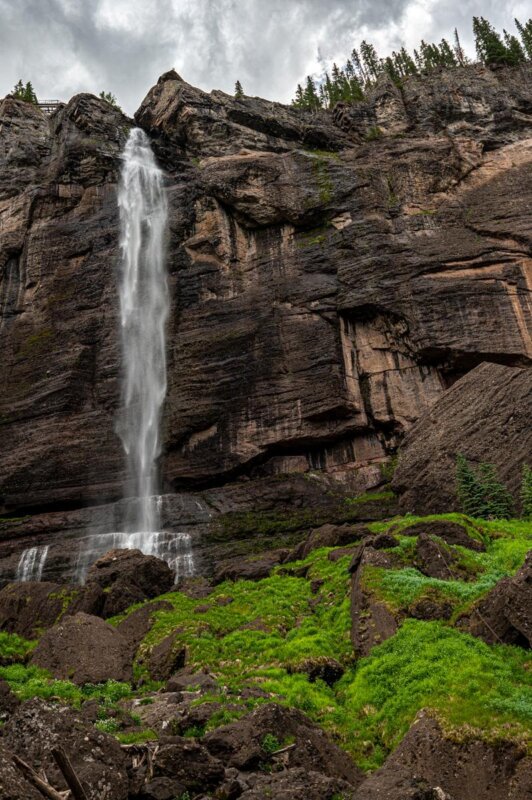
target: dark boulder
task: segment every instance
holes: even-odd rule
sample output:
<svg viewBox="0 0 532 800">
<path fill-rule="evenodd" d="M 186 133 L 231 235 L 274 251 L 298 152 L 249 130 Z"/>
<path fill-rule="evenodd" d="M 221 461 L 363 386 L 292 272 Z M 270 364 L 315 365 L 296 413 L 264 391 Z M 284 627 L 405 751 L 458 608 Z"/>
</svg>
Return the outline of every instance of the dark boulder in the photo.
<svg viewBox="0 0 532 800">
<path fill-rule="evenodd" d="M 330 741 L 322 729 L 313 723 L 299 710 L 286 708 L 272 703 L 261 706 L 247 716 L 207 734 L 202 741 L 211 753 L 229 766 L 242 770 L 252 771 L 268 758 L 272 749 L 266 746 L 267 740 L 277 742 L 280 750 L 288 737 L 295 746 L 286 752 L 285 766 L 311 769 L 334 778 L 339 778 L 353 785 L 360 783 L 362 775 L 360 771 L 347 754 Z"/>
<path fill-rule="evenodd" d="M 532 370 L 486 363 L 479 365 L 455 383 L 425 412 L 406 435 L 400 453 L 399 462 L 392 481 L 394 491 L 400 495 L 401 510 L 428 514 L 459 510 L 454 480 L 456 456 L 461 453 L 474 464 L 489 462 L 495 465 L 499 479 L 509 487 L 517 498 L 521 476 L 522 464 L 527 462 L 532 451 Z"/>
<path fill-rule="evenodd" d="M 194 796 L 200 793 L 209 793 L 223 781 L 225 774 L 225 770 L 223 764 L 211 755 L 205 747 L 191 739 L 174 736 L 165 740 L 157 750 L 151 765 L 151 773 L 139 796 L 139 800 L 173 800 L 184 795 Z"/>
<path fill-rule="evenodd" d="M 214 583 L 220 583 L 227 580 L 260 580 L 270 575 L 272 569 L 285 561 L 290 552 L 287 548 L 282 548 L 258 554 L 244 559 L 240 557 L 226 560 L 221 563 L 217 568 L 215 572 L 214 579 Z"/>
<path fill-rule="evenodd" d="M 168 601 L 156 601 L 144 605 L 136 609 L 132 612 L 116 626 L 116 630 L 127 640 L 131 655 L 132 661 L 138 647 L 151 628 L 154 621 L 154 615 L 157 611 L 164 610 L 172 610 L 173 606 Z"/>
<path fill-rule="evenodd" d="M 37 637 L 43 630 L 52 626 L 63 614 L 76 588 L 48 582 L 21 582 L 6 585 L 0 592 L 0 629 L 31 639 Z"/>
<path fill-rule="evenodd" d="M 201 671 L 194 671 L 193 669 L 185 667 L 178 672 L 171 676 L 166 685 L 166 691 L 171 692 L 178 692 L 198 690 L 207 691 L 217 688 L 216 680 L 207 672 Z"/>
<path fill-rule="evenodd" d="M 176 630 L 152 648 L 147 658 L 148 667 L 151 677 L 155 680 L 165 681 L 173 674 L 185 666 L 186 658 L 186 649 L 183 645 L 181 639 L 182 631 Z"/>
<path fill-rule="evenodd" d="M 277 800 L 330 800 L 342 798 L 342 800 L 352 800 L 354 793 L 353 785 L 346 781 L 339 778 L 327 776 L 315 770 L 302 768 L 290 768 L 270 775 L 256 774 L 246 782 L 252 785 L 240 795 L 240 800 L 264 800 L 271 797 Z"/>
<path fill-rule="evenodd" d="M 365 586 L 364 575 L 366 567 L 373 567 L 390 568 L 394 563 L 391 555 L 382 550 L 375 550 L 367 540 L 359 546 L 357 551 L 354 555 L 350 566 L 351 576 L 351 638 L 355 652 L 359 656 L 368 655 L 372 648 L 394 635 L 399 625 L 399 617 L 388 606 L 384 601 L 378 598 Z"/>
<path fill-rule="evenodd" d="M 60 790 L 67 788 L 51 754 L 52 749 L 59 746 L 65 751 L 86 791 L 89 800 L 126 800 L 128 796 L 128 785 L 125 756 L 115 738 L 98 730 L 70 708 L 36 698 L 22 704 L 3 728 L 3 743 L 18 754 L 38 772 L 44 770 L 50 783 Z"/>
<path fill-rule="evenodd" d="M 0 679 L 0 721 L 3 722 L 17 709 L 20 704 L 20 702 L 16 695 L 12 692 L 10 686 L 4 679 Z"/>
<path fill-rule="evenodd" d="M 420 533 L 416 543 L 415 565 L 423 574 L 429 577 L 443 580 L 447 580 L 455 577 L 452 566 L 456 559 L 453 553 L 424 533 Z"/>
<path fill-rule="evenodd" d="M 13 759 L 13 754 L 2 744 L 0 744 L 0 797 L 4 800 L 43 800 L 43 795 L 30 783 L 26 779 L 15 765 Z"/>
<path fill-rule="evenodd" d="M 430 521 L 422 521 L 400 529 L 401 536 L 417 536 L 422 533 L 431 536 L 436 536 L 443 540 L 448 544 L 454 546 L 461 546 L 479 552 L 485 552 L 485 545 L 480 541 L 471 537 L 464 526 L 458 523 L 446 520 L 434 520 Z"/>
<path fill-rule="evenodd" d="M 466 619 L 460 620 L 460 627 L 467 627 L 469 632 L 490 644 L 500 643 L 518 645 L 528 648 L 532 647 L 532 551 L 530 551 L 522 568 L 512 577 L 503 579 L 479 602 Z"/>
<path fill-rule="evenodd" d="M 350 524 L 337 525 L 331 524 L 325 524 L 313 530 L 312 530 L 308 537 L 295 548 L 292 551 L 288 560 L 298 560 L 306 558 L 312 551 L 322 547 L 342 547 L 364 538 L 372 535 L 368 527 L 363 524 L 354 525 Z"/>
<path fill-rule="evenodd" d="M 105 554 L 92 565 L 88 573 L 85 586 L 71 607 L 70 613 L 81 611 L 106 618 L 119 614 L 135 603 L 154 598 L 171 590 L 174 584 L 174 573 L 164 561 L 153 556 L 145 555 L 139 550 L 117 549 Z"/>
<path fill-rule="evenodd" d="M 300 673 L 306 674 L 311 682 L 318 680 L 322 680 L 330 686 L 332 686 L 341 678 L 345 671 L 343 666 L 334 658 L 324 656 L 304 660 L 291 667 L 290 671 Z"/>
<path fill-rule="evenodd" d="M 354 800 L 435 800 L 524 800 L 529 796 L 519 789 L 516 794 L 517 780 L 521 787 L 525 786 L 525 775 L 532 770 L 532 760 L 526 757 L 526 750 L 523 746 L 510 741 L 501 740 L 494 743 L 487 743 L 472 736 L 456 741 L 446 737 L 438 723 L 424 712 L 420 712 L 414 723 L 398 747 L 388 758 L 383 766 L 365 780 L 355 793 Z"/>
<path fill-rule="evenodd" d="M 98 617 L 80 613 L 65 619 L 44 634 L 32 655 L 31 663 L 50 671 L 53 676 L 60 679 L 68 679 L 78 684 L 103 682 L 109 679 L 120 681 L 128 681 L 132 679 L 132 668 L 130 658 L 130 651 L 127 640 L 111 625 Z"/>
</svg>

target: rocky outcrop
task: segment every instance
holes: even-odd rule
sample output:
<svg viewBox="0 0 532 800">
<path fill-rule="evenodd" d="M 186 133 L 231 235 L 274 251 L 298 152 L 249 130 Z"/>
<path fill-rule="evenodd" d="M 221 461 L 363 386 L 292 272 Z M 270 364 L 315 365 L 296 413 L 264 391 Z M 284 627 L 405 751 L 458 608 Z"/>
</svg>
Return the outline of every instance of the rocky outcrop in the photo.
<svg viewBox="0 0 532 800">
<path fill-rule="evenodd" d="M 521 646 L 528 648 L 532 648 L 532 550 L 528 555 L 523 566 L 512 578 L 504 578 L 475 606 L 468 616 L 459 621 L 460 627 L 468 629 L 470 633 L 481 638 L 490 644 L 502 643 Z"/>
<path fill-rule="evenodd" d="M 532 193 L 530 67 L 492 71 L 474 66 L 431 77 L 408 79 L 402 93 L 384 81 L 363 105 L 313 115 L 256 98 L 235 99 L 220 92 L 205 93 L 186 84 L 175 72 L 166 73 L 147 95 L 135 119 L 151 136 L 157 157 L 168 175 L 169 229 L 168 260 L 172 306 L 168 329 L 168 392 L 164 418 L 164 450 L 160 465 L 167 505 L 168 530 L 180 530 L 183 506 L 188 510 L 196 540 L 213 534 L 211 508 L 190 510 L 214 491 L 215 503 L 233 503 L 235 479 L 318 473 L 330 476 L 345 493 L 359 494 L 384 482 L 386 463 L 410 428 L 457 379 L 485 360 L 522 369 L 530 364 L 530 237 L 527 207 Z M 116 272 L 118 241 L 116 195 L 119 155 L 132 122 L 103 100 L 80 94 L 49 118 L 29 104 L 7 98 L 0 106 L 0 371 L 6 378 L 1 400 L 0 512 L 13 518 L 0 526 L 0 554 L 5 566 L 4 579 L 13 577 L 22 549 L 50 543 L 49 578 L 71 573 L 86 534 L 120 530 L 123 458 L 113 423 L 119 401 Z M 319 524 L 346 520 L 322 518 L 299 533 L 294 544 Z M 253 490 L 248 486 L 248 510 L 253 507 Z"/>
<path fill-rule="evenodd" d="M 351 579 L 351 638 L 355 652 L 359 656 L 368 655 L 372 648 L 381 643 L 395 634 L 399 625 L 399 615 L 393 612 L 383 600 L 377 597 L 371 587 L 367 585 L 367 576 L 368 568 L 376 567 L 385 569 L 391 567 L 394 563 L 394 556 L 372 547 L 371 540 L 364 540 L 357 548 L 350 565 Z"/>
<path fill-rule="evenodd" d="M 384 765 L 369 777 L 355 793 L 354 800 L 443 800 L 525 800 L 531 788 L 532 765 L 524 747 L 510 741 L 502 740 L 492 744 L 473 738 L 455 742 L 443 732 L 438 723 L 425 712 L 421 712 L 399 746 L 388 758 Z"/>
<path fill-rule="evenodd" d="M 71 595 L 68 588 L 55 583 L 45 582 L 25 582 L 6 585 L 0 592 L 0 629 L 11 633 L 15 633 L 28 639 L 36 638 L 44 630 L 55 624 L 63 615 L 71 599 Z"/>
<path fill-rule="evenodd" d="M 48 670 L 56 678 L 69 680 L 78 684 L 105 682 L 110 679 L 118 681 L 128 681 L 132 679 L 131 655 L 127 640 L 111 625 L 99 618 L 80 612 L 49 629 L 41 638 L 31 658 L 31 663 Z"/>
<path fill-rule="evenodd" d="M 399 493 L 401 509 L 421 513 L 435 513 L 457 509 L 455 478 L 455 463 L 457 454 L 462 453 L 473 465 L 488 462 L 495 464 L 499 479 L 510 487 L 517 499 L 523 464 L 529 460 L 532 449 L 532 374 L 531 370 L 492 364 L 481 364 L 452 386 L 419 420 L 408 433 L 404 441 L 393 483 L 394 489 Z"/>
<path fill-rule="evenodd" d="M 174 586 L 174 573 L 164 561 L 153 556 L 146 556 L 139 550 L 114 550 L 107 553 L 96 561 L 89 570 L 85 584 L 69 608 L 69 613 L 80 611 L 105 618 L 117 615 L 136 603 L 162 595 Z"/>
<path fill-rule="evenodd" d="M 295 746 L 287 751 L 285 767 L 300 767 L 313 770 L 333 778 L 339 778 L 354 786 L 360 783 L 362 776 L 360 771 L 346 754 L 330 741 L 321 729 L 316 726 L 299 710 L 290 709 L 271 703 L 260 707 L 245 717 L 207 734 L 203 740 L 210 753 L 221 759 L 228 765 L 238 769 L 251 771 L 255 768 L 271 754 L 270 743 L 279 743 L 279 751 L 288 737 Z"/>
</svg>

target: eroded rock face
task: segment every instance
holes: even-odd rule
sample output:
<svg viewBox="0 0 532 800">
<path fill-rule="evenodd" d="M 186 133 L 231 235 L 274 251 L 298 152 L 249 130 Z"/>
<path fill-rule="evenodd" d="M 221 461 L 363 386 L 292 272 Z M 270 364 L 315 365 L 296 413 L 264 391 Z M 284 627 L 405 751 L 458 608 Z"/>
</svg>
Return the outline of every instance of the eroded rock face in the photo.
<svg viewBox="0 0 532 800">
<path fill-rule="evenodd" d="M 429 79 L 410 79 L 401 93 L 384 81 L 364 105 L 313 115 L 255 98 L 236 99 L 219 92 L 207 94 L 188 85 L 172 72 L 162 76 L 141 105 L 135 121 L 152 135 L 157 157 L 168 174 L 169 230 L 168 260 L 172 306 L 168 330 L 168 384 L 161 469 L 165 493 L 224 485 L 231 495 L 233 479 L 317 471 L 333 476 L 353 495 L 383 482 L 382 466 L 407 432 L 455 380 L 485 360 L 526 368 L 532 355 L 529 331 L 531 161 L 530 68 L 491 70 L 473 66 Z M 120 509 L 108 506 L 123 494 L 123 458 L 113 424 L 119 399 L 116 276 L 118 249 L 117 181 L 121 151 L 131 123 L 108 103 L 80 94 L 51 117 L 22 102 L 6 99 L 0 106 L 0 371 L 6 378 L 1 400 L 0 512 L 32 518 L 2 525 L 0 551 L 11 579 L 22 547 L 51 542 L 51 576 L 68 573 L 77 554 L 69 551 L 88 530 L 120 530 Z M 181 517 L 176 505 L 169 521 L 175 529 Z M 100 512 L 80 508 L 99 503 Z M 383 135 L 367 140 L 374 127 Z"/>
</svg>

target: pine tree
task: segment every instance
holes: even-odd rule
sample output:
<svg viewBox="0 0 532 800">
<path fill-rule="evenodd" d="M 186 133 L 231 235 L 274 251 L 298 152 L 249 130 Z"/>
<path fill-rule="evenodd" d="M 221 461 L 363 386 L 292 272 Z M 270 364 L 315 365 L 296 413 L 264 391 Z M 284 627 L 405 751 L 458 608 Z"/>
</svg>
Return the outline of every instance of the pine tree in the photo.
<svg viewBox="0 0 532 800">
<path fill-rule="evenodd" d="M 239 80 L 237 80 L 235 84 L 235 86 L 234 95 L 236 99 L 242 99 L 244 96 L 244 92 L 241 84 Z"/>
<path fill-rule="evenodd" d="M 360 50 L 362 61 L 367 72 L 369 81 L 376 80 L 382 69 L 381 64 L 374 46 L 364 41 L 360 44 Z"/>
<path fill-rule="evenodd" d="M 13 89 L 12 94 L 15 99 L 24 99 L 24 94 L 25 90 L 24 85 L 21 79 L 18 80 L 20 81 L 18 81 Z"/>
<path fill-rule="evenodd" d="M 462 511 L 469 516 L 476 517 L 484 517 L 486 511 L 483 496 L 483 492 L 481 484 L 474 472 L 469 465 L 463 454 L 458 454 L 456 458 L 456 489 L 457 495 Z"/>
<path fill-rule="evenodd" d="M 510 34 L 505 30 L 503 30 L 504 41 L 508 55 L 510 65 L 516 66 L 522 63 L 526 60 L 525 53 L 521 44 L 515 35 Z"/>
<path fill-rule="evenodd" d="M 522 517 L 523 519 L 532 521 L 532 469 L 526 463 L 523 466 L 522 480 L 520 493 L 521 497 L 522 511 Z"/>
<path fill-rule="evenodd" d="M 298 84 L 297 86 L 294 100 L 292 101 L 292 105 L 299 108 L 304 108 L 304 93 L 301 84 Z"/>
<path fill-rule="evenodd" d="M 520 36 L 522 45 L 528 59 L 532 61 L 532 19 L 529 19 L 524 26 L 518 19 L 515 19 L 515 25 Z"/>
<path fill-rule="evenodd" d="M 482 486 L 486 508 L 486 515 L 488 518 L 501 519 L 507 519 L 511 518 L 513 509 L 513 499 L 511 495 L 504 485 L 498 480 L 494 465 L 486 463 L 481 463 L 478 472 Z"/>
<path fill-rule="evenodd" d="M 489 66 L 497 64 L 506 64 L 510 63 L 510 56 L 500 36 L 489 22 L 482 17 L 473 17 L 473 29 L 475 40 L 476 51 L 480 61 Z"/>
<path fill-rule="evenodd" d="M 28 81 L 24 88 L 24 95 L 23 99 L 27 102 L 34 104 L 37 104 L 37 98 L 31 82 L 32 81 Z"/>
<path fill-rule="evenodd" d="M 440 57 L 440 65 L 447 67 L 452 67 L 457 66 L 458 63 L 454 52 L 447 40 L 443 38 L 440 43 L 439 47 Z"/>
<path fill-rule="evenodd" d="M 321 102 L 317 92 L 315 82 L 311 76 L 307 76 L 305 89 L 303 94 L 304 100 L 304 107 L 312 111 L 315 111 L 321 107 Z"/>
</svg>

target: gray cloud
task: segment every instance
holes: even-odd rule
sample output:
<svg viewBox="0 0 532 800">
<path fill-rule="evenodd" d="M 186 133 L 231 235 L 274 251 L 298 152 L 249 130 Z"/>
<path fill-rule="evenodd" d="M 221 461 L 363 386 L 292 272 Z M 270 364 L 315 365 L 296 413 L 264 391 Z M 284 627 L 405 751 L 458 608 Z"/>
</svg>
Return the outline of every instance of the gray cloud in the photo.
<svg viewBox="0 0 532 800">
<path fill-rule="evenodd" d="M 362 37 L 374 42 L 383 54 L 403 44 L 411 48 L 422 38 L 431 41 L 450 36 L 457 25 L 464 44 L 473 55 L 471 17 L 482 14 L 499 27 L 513 28 L 513 17 L 528 18 L 530 0 L 451 0 L 445 3 L 429 0 L 148 0 L 0 0 L 0 96 L 8 92 L 19 78 L 32 80 L 39 97 L 66 99 L 79 91 L 112 91 L 127 112 L 132 113 L 160 74 L 174 66 L 186 81 L 208 90 L 218 88 L 231 92 L 237 78 L 243 83 L 246 93 L 289 102 L 297 82 L 308 73 L 320 72 L 320 59 L 329 65 L 334 59 L 340 63 Z"/>
</svg>

